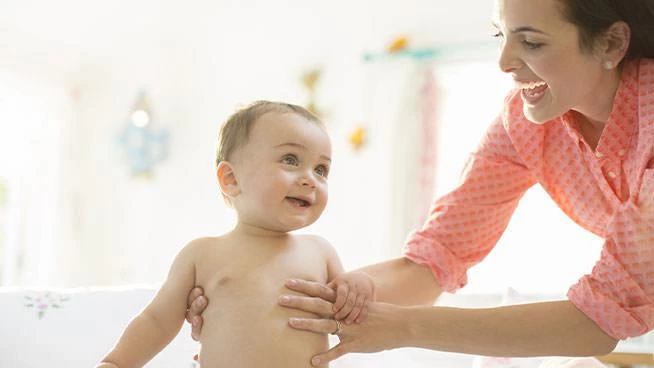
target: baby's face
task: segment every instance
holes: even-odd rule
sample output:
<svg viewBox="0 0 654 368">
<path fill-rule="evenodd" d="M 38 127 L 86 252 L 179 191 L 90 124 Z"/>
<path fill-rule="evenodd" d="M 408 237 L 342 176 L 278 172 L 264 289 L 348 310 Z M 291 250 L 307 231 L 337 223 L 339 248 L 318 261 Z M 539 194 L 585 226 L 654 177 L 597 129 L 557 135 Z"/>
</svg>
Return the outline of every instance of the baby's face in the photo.
<svg viewBox="0 0 654 368">
<path fill-rule="evenodd" d="M 235 152 L 233 165 L 240 192 L 233 201 L 241 223 L 269 230 L 287 232 L 310 225 L 318 219 L 326 206 L 328 195 L 327 179 L 331 162 L 331 144 L 328 135 L 319 124 L 292 113 L 266 113 L 256 122 L 251 130 L 247 144 Z"/>
</svg>

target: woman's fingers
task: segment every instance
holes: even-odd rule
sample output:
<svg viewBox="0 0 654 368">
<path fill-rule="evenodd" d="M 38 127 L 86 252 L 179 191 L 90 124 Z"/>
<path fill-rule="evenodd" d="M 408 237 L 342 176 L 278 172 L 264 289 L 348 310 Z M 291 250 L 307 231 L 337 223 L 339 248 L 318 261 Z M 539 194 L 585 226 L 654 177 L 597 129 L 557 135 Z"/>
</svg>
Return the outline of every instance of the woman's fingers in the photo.
<svg viewBox="0 0 654 368">
<path fill-rule="evenodd" d="M 356 323 L 361 323 L 365 321 L 367 317 L 368 311 L 367 305 L 366 307 L 365 304 L 361 312 L 357 318 L 356 321 Z"/>
<path fill-rule="evenodd" d="M 190 307 L 194 300 L 198 297 L 202 295 L 203 295 L 203 290 L 200 286 L 195 286 L 189 293 L 187 299 L 187 307 Z"/>
<path fill-rule="evenodd" d="M 338 326 L 334 320 L 324 319 L 289 318 L 289 323 L 290 326 L 296 329 L 320 333 L 334 333 L 337 329 Z M 312 358 L 311 363 L 314 366 L 324 365 L 350 352 L 348 345 L 339 334 L 340 343 L 331 349 L 324 353 L 318 354 Z M 343 327 L 341 325 L 341 332 L 343 332 Z"/>
<path fill-rule="evenodd" d="M 197 317 L 193 317 L 191 324 L 191 336 L 193 340 L 198 341 L 200 340 L 201 333 L 203 324 L 203 320 L 202 317 L 196 316 Z"/>
<path fill-rule="evenodd" d="M 186 318 L 189 323 L 191 323 L 191 320 L 194 314 L 192 313 L 191 312 L 191 307 L 192 307 L 195 300 L 199 297 L 203 295 L 203 291 L 202 288 L 195 286 L 189 293 L 187 297 L 187 309 Z M 196 312 L 195 314 L 197 314 L 197 310 Z"/>
<path fill-rule="evenodd" d="M 325 334 L 338 332 L 339 344 L 327 352 L 315 355 L 311 360 L 312 366 L 322 366 L 348 353 L 369 353 L 382 351 L 391 348 L 398 347 L 405 337 L 398 336 L 399 326 L 405 325 L 406 317 L 399 314 L 401 309 L 393 305 L 370 301 L 364 303 L 363 312 L 358 316 L 366 319 L 363 323 L 347 325 L 343 323 L 339 325 L 335 320 L 315 318 L 289 318 L 289 326 L 296 329 Z"/>
<path fill-rule="evenodd" d="M 283 295 L 278 299 L 279 304 L 285 307 L 302 310 L 308 312 L 316 314 L 323 317 L 331 317 L 333 314 L 331 302 L 324 300 L 318 297 L 314 297 L 297 295 Z"/>
<path fill-rule="evenodd" d="M 331 349 L 324 353 L 315 355 L 311 360 L 312 366 L 324 365 L 350 352 L 347 347 L 348 345 L 342 342 L 335 346 Z"/>
<path fill-rule="evenodd" d="M 289 318 L 289 325 L 296 329 L 314 332 L 324 334 L 330 334 L 336 332 L 338 328 L 336 321 L 332 319 L 320 319 L 298 318 Z"/>
<path fill-rule="evenodd" d="M 328 287 L 324 284 L 318 282 L 310 281 L 299 279 L 291 279 L 287 280 L 285 284 L 287 288 L 305 294 L 309 296 L 316 297 L 323 299 L 330 302 L 334 302 L 336 298 L 335 291 Z"/>
<path fill-rule="evenodd" d="M 192 328 L 191 335 L 194 340 L 198 341 L 200 336 L 203 323 L 201 315 L 204 310 L 208 304 L 207 298 L 203 295 L 203 291 L 201 287 L 196 287 L 192 289 L 187 298 L 187 303 L 188 309 L 186 313 L 186 320 L 190 323 Z"/>
<path fill-rule="evenodd" d="M 192 289 L 187 298 L 187 304 L 188 308 L 186 317 L 188 322 L 192 322 L 193 317 L 200 316 L 206 307 L 208 303 L 207 298 L 203 295 L 203 291 L 201 287 L 196 287 Z"/>
</svg>

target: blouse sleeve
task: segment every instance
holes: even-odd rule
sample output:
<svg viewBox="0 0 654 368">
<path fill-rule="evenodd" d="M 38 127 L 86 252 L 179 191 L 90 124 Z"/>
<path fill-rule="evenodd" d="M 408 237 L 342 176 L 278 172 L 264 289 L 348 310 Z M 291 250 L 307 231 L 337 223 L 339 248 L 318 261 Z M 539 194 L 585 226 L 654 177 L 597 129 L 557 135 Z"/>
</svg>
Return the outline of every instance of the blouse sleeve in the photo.
<svg viewBox="0 0 654 368">
<path fill-rule="evenodd" d="M 645 179 L 641 188 L 638 201 L 624 203 L 613 216 L 608 227 L 610 233 L 606 238 L 599 260 L 594 267 L 591 274 L 583 277 L 568 291 L 568 299 L 609 335 L 617 339 L 639 336 L 654 329 L 654 169 L 646 170 Z"/>
<path fill-rule="evenodd" d="M 506 130 L 502 115 L 493 122 L 476 150 L 469 158 L 462 176 L 462 180 L 456 189 L 435 201 L 430 210 L 430 214 L 422 228 L 410 234 L 404 249 L 405 257 L 418 264 L 424 264 L 429 266 L 443 290 L 450 292 L 462 287 L 467 283 L 467 270 L 485 257 L 495 245 L 506 227 L 521 197 L 536 181 L 535 175 L 529 170 L 520 158 Z"/>
</svg>

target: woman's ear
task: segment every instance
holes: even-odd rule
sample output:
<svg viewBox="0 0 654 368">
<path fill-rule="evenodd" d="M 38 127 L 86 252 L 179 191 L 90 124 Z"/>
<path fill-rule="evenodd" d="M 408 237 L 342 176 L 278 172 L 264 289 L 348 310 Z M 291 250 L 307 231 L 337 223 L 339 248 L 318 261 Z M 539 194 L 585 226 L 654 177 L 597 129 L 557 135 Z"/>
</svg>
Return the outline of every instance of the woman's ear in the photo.
<svg viewBox="0 0 654 368">
<path fill-rule="evenodd" d="M 218 165 L 216 173 L 218 182 L 222 193 L 228 198 L 233 198 L 240 194 L 240 190 L 238 186 L 238 182 L 232 164 L 226 161 L 221 161 Z"/>
<path fill-rule="evenodd" d="M 618 21 L 614 23 L 605 31 L 601 45 L 600 54 L 603 64 L 606 69 L 612 69 L 618 66 L 623 59 L 629 47 L 631 33 L 630 28 L 626 22 L 622 21 Z"/>
</svg>

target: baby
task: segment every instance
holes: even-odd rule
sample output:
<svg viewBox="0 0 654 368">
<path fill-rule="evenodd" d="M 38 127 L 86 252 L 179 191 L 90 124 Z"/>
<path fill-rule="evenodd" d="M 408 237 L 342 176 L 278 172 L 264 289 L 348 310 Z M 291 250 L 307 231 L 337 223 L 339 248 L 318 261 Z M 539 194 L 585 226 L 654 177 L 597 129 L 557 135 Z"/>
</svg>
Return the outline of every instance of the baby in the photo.
<svg viewBox="0 0 654 368">
<path fill-rule="evenodd" d="M 290 292 L 283 286 L 286 279 L 297 278 L 327 283 L 336 290 L 348 292 L 335 304 L 340 308 L 336 316 L 347 316 L 348 321 L 364 317 L 366 301 L 374 299 L 374 285 L 371 278 L 362 272 L 344 273 L 337 254 L 328 242 L 316 236 L 289 233 L 314 223 L 319 217 L 327 204 L 327 180 L 331 163 L 331 142 L 319 119 L 302 107 L 283 103 L 259 101 L 233 114 L 222 128 L 217 156 L 217 179 L 225 201 L 237 211 L 237 223 L 233 230 L 221 236 L 196 239 L 184 247 L 175 258 L 166 281 L 146 308 L 131 321 L 116 345 L 96 368 L 137 367 L 143 366 L 169 343 L 178 333 L 184 321 L 189 291 L 196 285 L 202 286 L 211 303 L 203 314 L 205 323 L 200 338 L 201 348 L 200 363 L 203 368 L 258 368 L 265 367 L 308 368 L 313 355 L 328 349 L 328 336 L 295 330 L 287 325 L 289 317 L 307 316 L 307 313 L 280 307 L 278 301 L 279 294 Z"/>
</svg>

